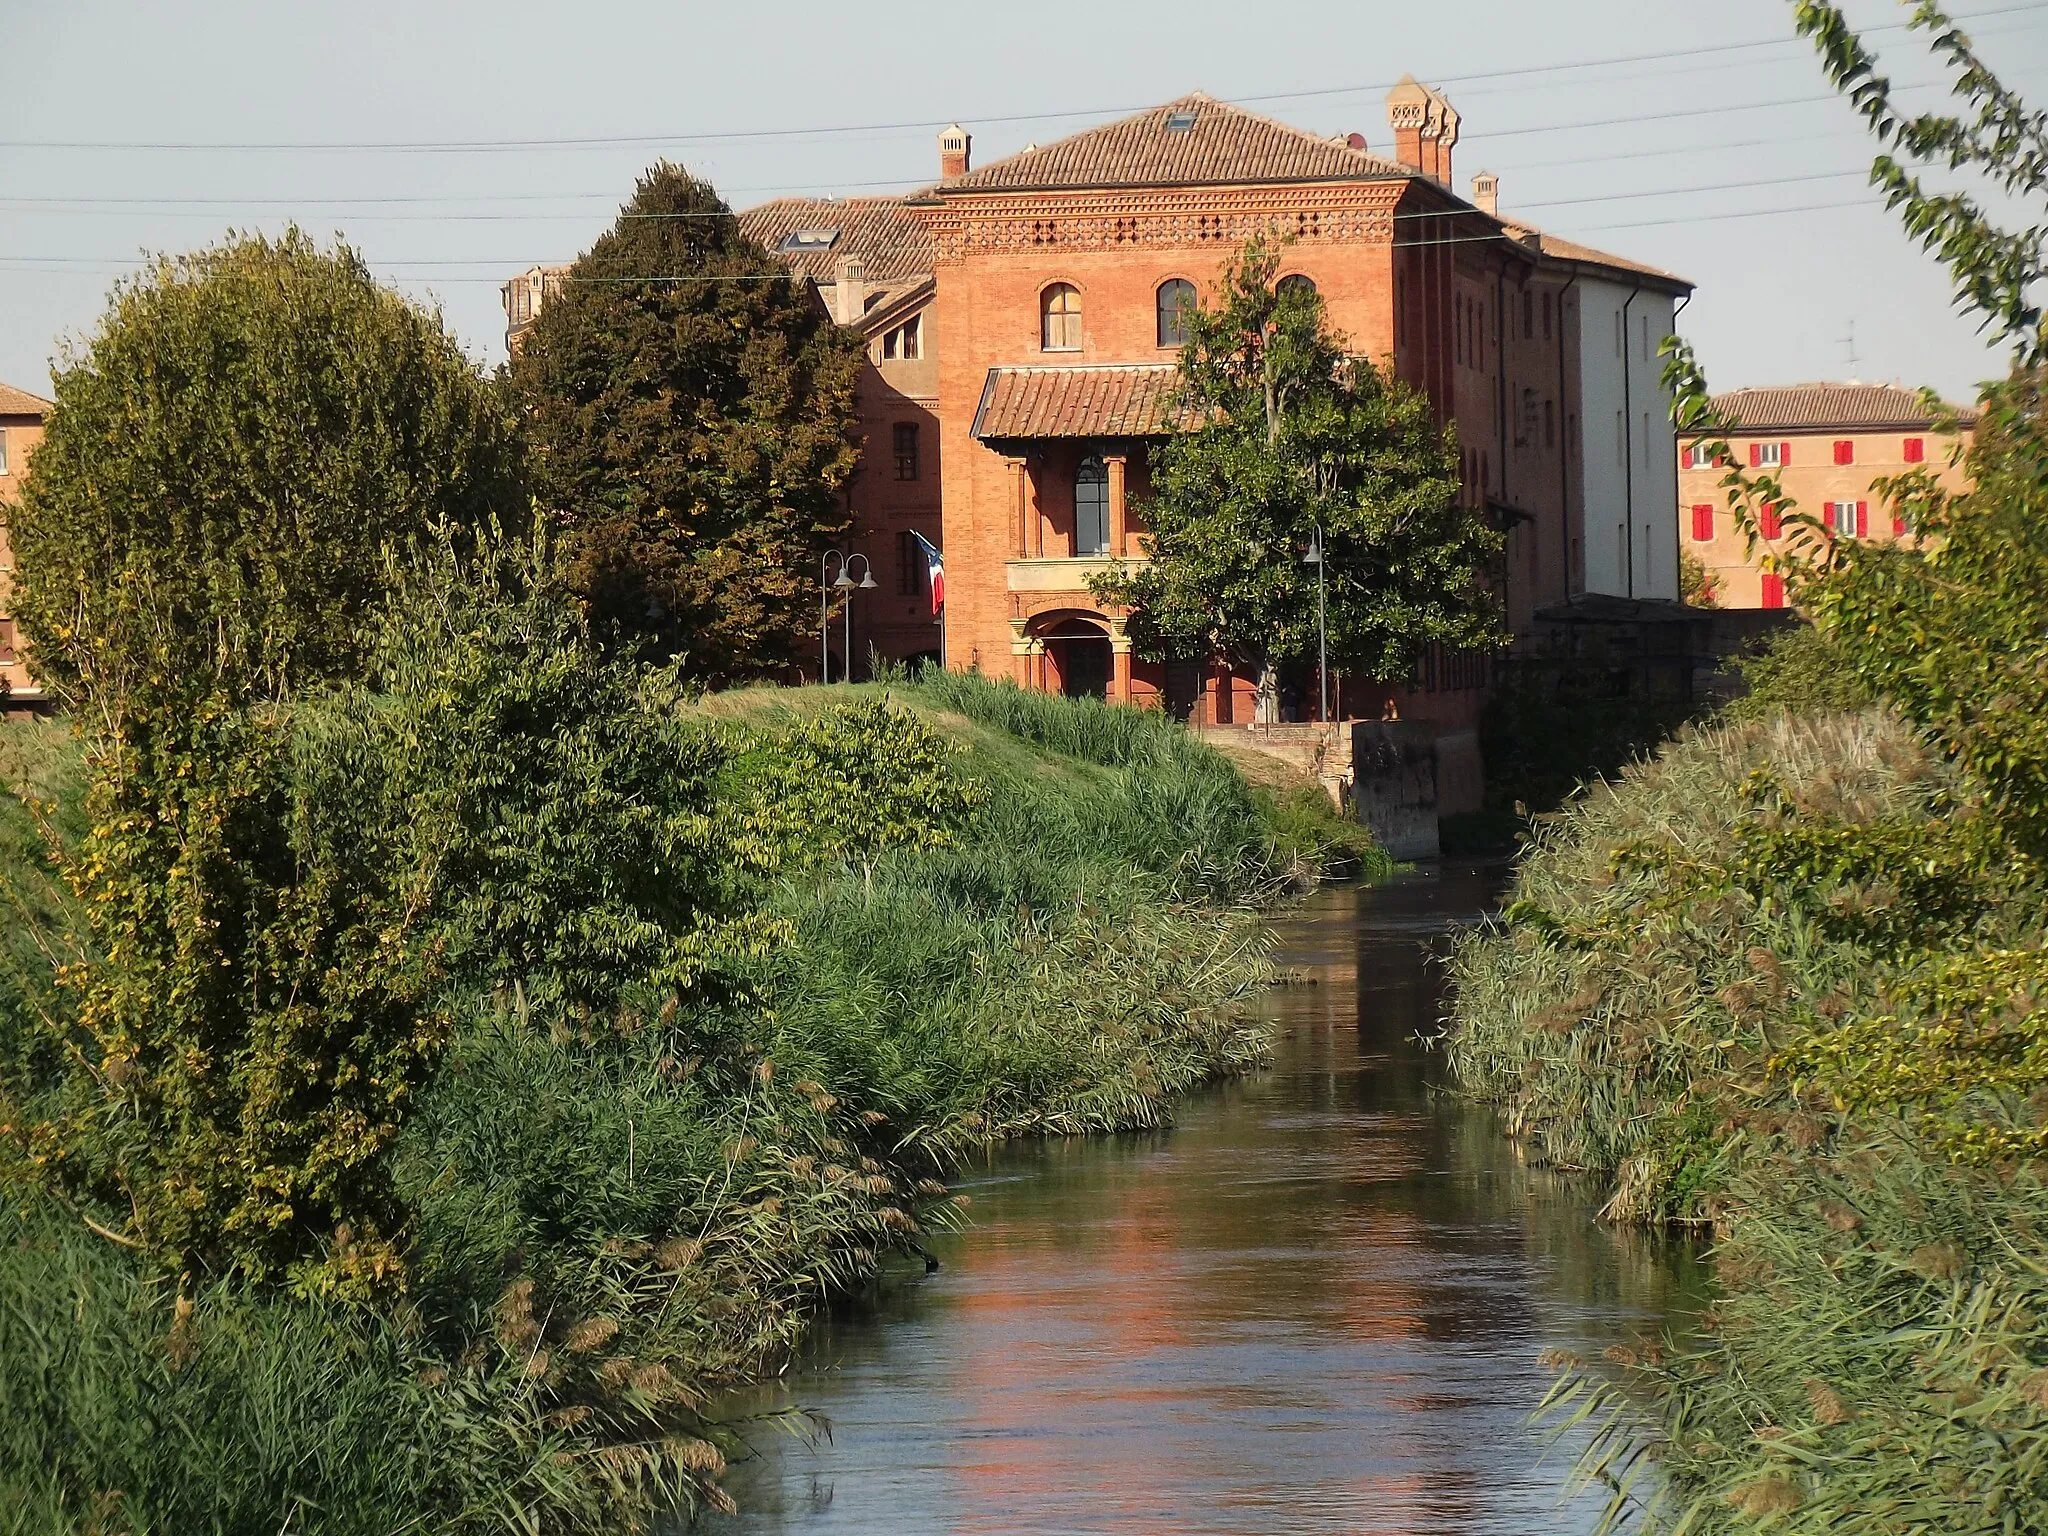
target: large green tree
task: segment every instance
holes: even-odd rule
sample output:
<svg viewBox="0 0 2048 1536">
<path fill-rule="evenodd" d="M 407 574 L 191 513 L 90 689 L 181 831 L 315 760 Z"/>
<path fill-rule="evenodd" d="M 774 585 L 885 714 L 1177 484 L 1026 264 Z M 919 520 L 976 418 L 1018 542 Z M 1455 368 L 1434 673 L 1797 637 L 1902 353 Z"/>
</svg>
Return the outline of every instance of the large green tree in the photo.
<svg viewBox="0 0 2048 1536">
<path fill-rule="evenodd" d="M 57 373 L 54 409 L 10 528 L 17 567 L 14 602 L 40 679 L 68 697 L 130 698 L 168 683 L 187 695 L 220 689 L 228 701 L 274 698 L 361 667 L 366 617 L 383 598 L 392 569 L 380 552 L 440 522 L 469 527 L 519 495 L 516 423 L 498 391 L 431 315 L 378 285 L 348 246 L 323 251 L 295 229 L 276 240 L 245 236 L 190 256 L 161 259 L 117 289 L 97 332 Z"/>
<path fill-rule="evenodd" d="M 1139 643 L 1155 654 L 1219 656 L 1260 677 L 1269 696 L 1276 664 L 1315 653 L 1318 629 L 1317 574 L 1303 559 L 1319 529 L 1327 563 L 1327 623 L 1331 655 L 1379 680 L 1403 677 L 1429 644 L 1481 649 L 1502 641 L 1498 604 L 1485 578 L 1503 543 L 1478 510 L 1461 504 L 1457 448 L 1423 393 L 1386 376 L 1329 327 L 1321 297 L 1304 285 L 1275 285 L 1281 247 L 1255 238 L 1226 265 L 1213 299 L 1185 311 L 1187 339 L 1180 358 L 1180 396 L 1201 424 L 1164 442 L 1155 456 L 1147 566 L 1099 579 L 1097 596 L 1130 606 Z"/>
<path fill-rule="evenodd" d="M 803 282 L 748 236 L 711 187 L 666 162 L 650 169 L 616 223 L 575 265 L 525 337 L 510 374 L 530 421 L 533 469 L 543 501 L 563 530 L 570 579 L 586 602 L 599 636 L 614 641 L 650 640 L 695 676 L 715 682 L 779 673 L 810 652 L 815 562 L 822 548 L 849 525 L 845 488 L 859 457 L 855 389 L 863 343 L 831 321 Z"/>
</svg>

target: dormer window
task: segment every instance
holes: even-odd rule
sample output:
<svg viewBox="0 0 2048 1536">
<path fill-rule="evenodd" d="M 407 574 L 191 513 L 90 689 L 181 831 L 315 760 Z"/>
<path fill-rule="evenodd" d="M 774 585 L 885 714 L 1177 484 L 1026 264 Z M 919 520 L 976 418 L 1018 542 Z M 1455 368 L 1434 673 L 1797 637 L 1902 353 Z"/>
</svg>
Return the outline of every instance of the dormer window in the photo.
<svg viewBox="0 0 2048 1536">
<path fill-rule="evenodd" d="M 1165 131 L 1170 134 L 1184 134 L 1192 132 L 1198 121 L 1198 113 L 1194 111 L 1182 110 L 1169 113 L 1165 120 Z"/>
<path fill-rule="evenodd" d="M 1072 284 L 1056 283 L 1044 290 L 1041 300 L 1041 346 L 1045 351 L 1079 351 L 1082 345 L 1081 306 L 1078 290 Z"/>
<path fill-rule="evenodd" d="M 807 254 L 828 251 L 837 241 L 840 232 L 835 228 L 821 228 L 815 227 L 794 230 L 783 237 L 778 246 L 779 251 L 784 254 Z"/>
</svg>

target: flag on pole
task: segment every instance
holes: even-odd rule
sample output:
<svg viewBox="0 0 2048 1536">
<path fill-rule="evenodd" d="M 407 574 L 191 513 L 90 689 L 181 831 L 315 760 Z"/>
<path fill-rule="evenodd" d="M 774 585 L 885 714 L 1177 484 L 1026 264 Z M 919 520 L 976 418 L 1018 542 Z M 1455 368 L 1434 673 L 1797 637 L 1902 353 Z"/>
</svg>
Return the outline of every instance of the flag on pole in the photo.
<svg viewBox="0 0 2048 1536">
<path fill-rule="evenodd" d="M 912 536 L 924 554 L 927 564 L 928 583 L 931 596 L 931 611 L 936 616 L 943 606 L 945 599 L 945 580 L 942 554 L 938 548 L 913 529 Z"/>
</svg>

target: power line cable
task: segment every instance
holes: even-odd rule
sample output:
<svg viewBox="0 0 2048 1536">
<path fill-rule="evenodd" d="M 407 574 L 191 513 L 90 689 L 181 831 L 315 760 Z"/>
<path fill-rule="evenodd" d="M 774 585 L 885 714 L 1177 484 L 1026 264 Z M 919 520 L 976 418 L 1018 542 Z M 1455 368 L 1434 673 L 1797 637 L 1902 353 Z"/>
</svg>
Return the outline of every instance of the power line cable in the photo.
<svg viewBox="0 0 2048 1536">
<path fill-rule="evenodd" d="M 732 143 L 777 139 L 928 130 L 940 126 L 934 119 L 882 123 L 727 131 L 704 134 L 627 135 L 518 139 L 425 141 L 221 141 L 0 140 L 0 149 L 147 152 L 231 152 L 483 153 L 531 150 Z M 1439 78 L 1442 84 L 1464 84 L 1568 71 L 1665 61 L 1680 56 L 1668 51 L 1530 66 Z M 998 115 L 981 118 L 982 123 L 1030 123 L 1082 117 L 1114 117 L 1147 110 L 1148 105 Z M 1389 85 L 1342 86 L 1246 95 L 1236 99 L 1251 102 L 1293 101 L 1348 94 L 1367 94 L 1390 89 Z M 1805 46 L 1797 37 L 1708 45 L 1685 51 L 1692 57 L 1774 47 Z M 1960 25 L 2012 14 L 2040 13 L 2038 2 L 2004 7 L 1955 18 Z M 1864 29 L 1865 35 L 1911 30 L 1905 22 Z M 1521 131 L 1563 131 L 1563 124 L 1552 128 Z M 1708 110 L 1751 110 L 1755 108 L 1722 108 Z M 1815 100 L 1839 100 L 1831 94 Z M 1609 126 L 1606 122 L 1578 126 Z"/>
</svg>

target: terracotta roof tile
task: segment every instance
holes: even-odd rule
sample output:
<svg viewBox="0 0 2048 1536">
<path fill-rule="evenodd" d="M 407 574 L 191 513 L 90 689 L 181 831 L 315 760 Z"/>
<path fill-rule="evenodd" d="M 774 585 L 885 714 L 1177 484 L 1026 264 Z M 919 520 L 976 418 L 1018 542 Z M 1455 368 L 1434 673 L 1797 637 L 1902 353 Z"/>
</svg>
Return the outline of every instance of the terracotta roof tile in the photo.
<svg viewBox="0 0 2048 1536">
<path fill-rule="evenodd" d="M 1512 235 L 1519 238 L 1533 237 L 1541 253 L 1554 259 L 1607 268 L 1657 280 L 1662 283 L 1690 291 L 1694 286 L 1688 279 L 1658 268 L 1559 237 L 1515 219 L 1502 216 L 1503 227 Z"/>
<path fill-rule="evenodd" d="M 1098 366 L 998 368 L 989 371 L 972 432 L 983 440 L 1096 437 L 1147 437 L 1192 428 L 1196 416 L 1174 402 L 1177 371 L 1173 365 Z"/>
<path fill-rule="evenodd" d="M 54 408 L 53 402 L 0 382 L 0 415 L 30 415 L 41 417 Z"/>
<path fill-rule="evenodd" d="M 924 220 L 906 208 L 907 198 L 866 197 L 837 200 L 794 198 L 778 199 L 738 213 L 741 229 L 783 260 L 805 271 L 814 281 L 828 285 L 836 282 L 838 262 L 850 256 L 862 260 L 866 283 L 886 286 L 933 271 L 933 242 Z M 781 250 L 783 240 L 799 231 L 833 232 L 829 244 L 797 253 Z"/>
<path fill-rule="evenodd" d="M 1915 391 L 1896 384 L 1817 382 L 1804 384 L 1745 388 L 1714 396 L 1714 404 L 1732 418 L 1741 430 L 1859 428 L 1931 428 L 1935 422 Z M 1965 408 L 1961 416 L 1965 425 L 1975 422 L 1975 412 Z"/>
<path fill-rule="evenodd" d="M 1082 189 L 1127 186 L 1176 186 L 1299 181 L 1370 180 L 1405 177 L 1412 173 L 1395 163 L 1197 93 L 1040 148 L 1029 149 L 938 185 L 939 195 L 988 190 Z M 1185 113 L 1194 120 L 1185 131 L 1168 131 L 1167 118 Z"/>
</svg>

